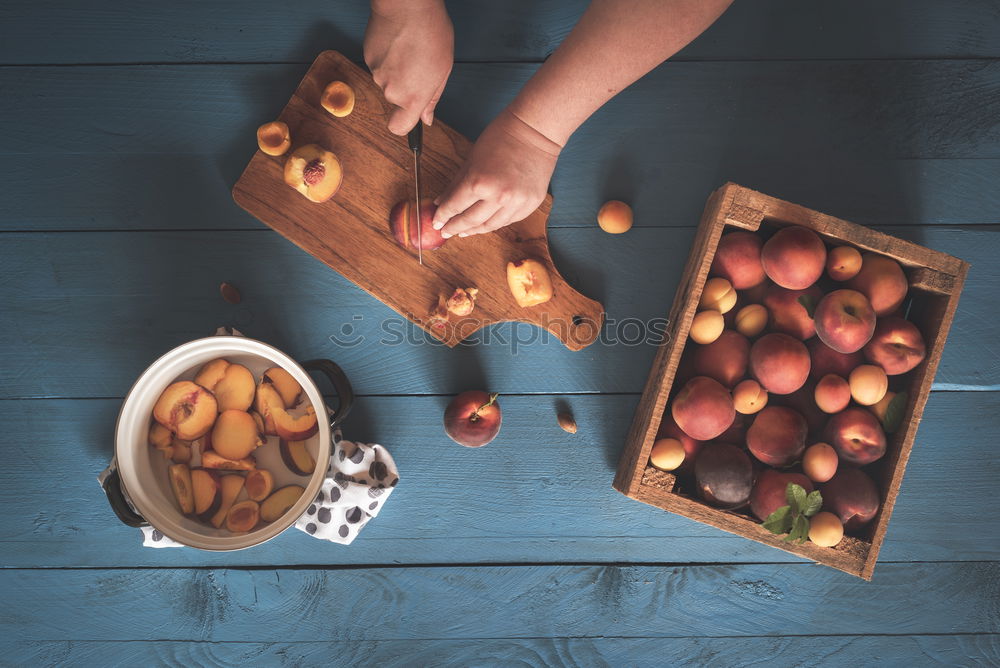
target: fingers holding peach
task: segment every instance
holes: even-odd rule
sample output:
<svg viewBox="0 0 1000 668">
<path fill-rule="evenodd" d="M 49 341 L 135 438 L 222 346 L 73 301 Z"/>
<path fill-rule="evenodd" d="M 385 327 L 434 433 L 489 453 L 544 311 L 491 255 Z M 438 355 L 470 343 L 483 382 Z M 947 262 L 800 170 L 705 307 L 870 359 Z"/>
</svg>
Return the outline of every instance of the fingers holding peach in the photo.
<svg viewBox="0 0 1000 668">
<path fill-rule="evenodd" d="M 397 243 L 404 248 L 409 249 L 436 250 L 442 246 L 446 241 L 441 235 L 440 231 L 433 228 L 432 223 L 436 207 L 431 199 L 421 199 L 419 215 L 416 210 L 415 200 L 410 199 L 398 202 L 390 212 L 390 226 Z"/>
</svg>

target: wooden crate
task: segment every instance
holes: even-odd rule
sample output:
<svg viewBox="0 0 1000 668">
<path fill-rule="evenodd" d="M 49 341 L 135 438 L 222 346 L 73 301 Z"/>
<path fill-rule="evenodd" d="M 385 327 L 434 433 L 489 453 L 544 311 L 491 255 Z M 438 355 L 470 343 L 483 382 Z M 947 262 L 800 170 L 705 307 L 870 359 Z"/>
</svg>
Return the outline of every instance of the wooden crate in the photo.
<svg viewBox="0 0 1000 668">
<path fill-rule="evenodd" d="M 733 184 L 725 184 L 708 199 L 691 252 L 676 293 L 664 343 L 659 347 L 620 459 L 613 487 L 626 496 L 870 580 L 894 505 L 924 407 L 927 400 L 968 269 L 966 261 Z M 677 489 L 675 476 L 648 465 L 648 458 L 666 406 L 688 334 L 721 235 L 729 229 L 776 229 L 790 224 L 813 228 L 827 243 L 852 245 L 863 251 L 874 251 L 896 259 L 902 265 L 910 283 L 908 318 L 921 330 L 928 348 L 925 360 L 905 376 L 909 398 L 900 428 L 888 435 L 887 454 L 878 462 L 866 468 L 879 486 L 882 499 L 880 512 L 860 537 L 846 537 L 836 548 L 822 548 L 809 543 L 794 545 L 762 528 L 750 515 L 717 509 Z"/>
</svg>

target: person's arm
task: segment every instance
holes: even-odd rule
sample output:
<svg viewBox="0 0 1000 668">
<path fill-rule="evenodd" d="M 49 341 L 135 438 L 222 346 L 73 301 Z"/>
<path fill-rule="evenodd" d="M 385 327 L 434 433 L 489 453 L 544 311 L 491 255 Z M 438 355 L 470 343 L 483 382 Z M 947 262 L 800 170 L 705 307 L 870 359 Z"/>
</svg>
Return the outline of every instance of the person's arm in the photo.
<svg viewBox="0 0 1000 668">
<path fill-rule="evenodd" d="M 574 131 L 604 103 L 693 40 L 720 16 L 733 0 L 594 0 L 567 38 L 534 75 L 505 110 L 482 132 L 460 173 L 440 198 L 434 224 L 445 236 L 474 234 L 492 231 L 528 216 L 542 202 L 559 153 Z"/>
<path fill-rule="evenodd" d="M 442 0 L 371 0 L 371 13 L 364 40 L 364 59 L 372 72 L 375 83 L 382 88 L 386 100 L 397 107 L 388 120 L 388 130 L 399 135 L 406 134 L 421 120 L 428 125 L 432 124 L 434 111 L 444 89 L 453 65 L 453 28 Z"/>
</svg>

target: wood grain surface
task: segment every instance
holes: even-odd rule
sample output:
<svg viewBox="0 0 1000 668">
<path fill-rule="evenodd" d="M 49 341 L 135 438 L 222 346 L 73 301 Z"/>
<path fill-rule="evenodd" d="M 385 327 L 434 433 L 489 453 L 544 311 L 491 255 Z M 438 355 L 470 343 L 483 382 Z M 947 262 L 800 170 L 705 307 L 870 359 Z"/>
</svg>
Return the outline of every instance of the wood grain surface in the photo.
<svg viewBox="0 0 1000 668">
<path fill-rule="evenodd" d="M 603 306 L 574 290 L 555 269 L 548 247 L 546 225 L 551 203 L 551 195 L 528 217 L 491 234 L 449 239 L 437 250 L 423 252 L 422 265 L 412 250 L 402 248 L 393 237 L 389 213 L 396 203 L 414 199 L 414 158 L 407 145 L 384 127 L 392 109 L 372 80 L 371 75 L 335 51 L 325 51 L 317 57 L 277 120 L 288 124 L 294 147 L 315 143 L 336 154 L 343 170 L 343 181 L 333 198 L 324 203 L 313 203 L 285 184 L 282 175 L 287 156 L 268 156 L 258 149 L 233 189 L 233 197 L 241 207 L 451 348 L 479 329 L 501 321 L 531 323 L 548 331 L 572 350 L 580 350 L 598 339 L 604 315 Z M 472 144 L 441 121 L 424 129 L 420 171 L 421 197 L 433 199 L 443 192 L 458 172 Z M 553 295 L 546 303 L 526 307 L 517 304 L 507 282 L 508 263 L 534 259 L 547 268 Z M 475 288 L 479 291 L 472 314 L 434 325 L 433 315 L 441 298 L 449 298 L 456 288 Z M 319 105 L 325 87 L 332 81 L 343 81 L 355 90 L 354 111 L 344 118 L 333 117 Z"/>
</svg>

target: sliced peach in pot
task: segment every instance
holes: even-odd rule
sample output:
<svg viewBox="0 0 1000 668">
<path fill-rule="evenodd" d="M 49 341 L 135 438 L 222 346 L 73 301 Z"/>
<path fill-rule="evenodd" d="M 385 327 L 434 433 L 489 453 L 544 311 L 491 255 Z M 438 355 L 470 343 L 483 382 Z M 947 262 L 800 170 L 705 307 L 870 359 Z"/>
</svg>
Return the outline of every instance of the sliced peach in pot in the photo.
<svg viewBox="0 0 1000 668">
<path fill-rule="evenodd" d="M 211 517 L 210 522 L 215 528 L 221 528 L 225 522 L 228 512 L 244 487 L 244 477 L 235 474 L 221 475 L 220 482 L 220 505 L 215 514 Z"/>
<path fill-rule="evenodd" d="M 213 472 L 201 468 L 191 470 L 191 483 L 194 501 L 194 513 L 207 522 L 217 511 L 221 501 L 218 475 Z"/>
<path fill-rule="evenodd" d="M 508 286 L 518 305 L 522 307 L 527 307 L 537 305 L 549 301 L 553 295 L 552 283 L 546 268 L 542 263 L 535 259 L 528 258 L 513 262 L 507 262 L 507 276 Z"/>
<path fill-rule="evenodd" d="M 171 446 L 173 440 L 171 430 L 159 423 L 154 421 L 150 427 L 148 434 L 148 441 L 151 446 L 158 450 L 165 450 Z"/>
<path fill-rule="evenodd" d="M 248 471 L 256 469 L 256 461 L 254 457 L 250 456 L 237 460 L 233 460 L 222 457 L 212 450 L 207 450 L 202 453 L 202 467 L 211 469 Z"/>
<path fill-rule="evenodd" d="M 336 117 L 346 117 L 352 112 L 355 104 L 355 94 L 353 89 L 346 83 L 342 81 L 333 81 L 326 86 L 322 94 L 321 101 L 321 106 L 328 112 Z"/>
<path fill-rule="evenodd" d="M 258 469 L 248 473 L 245 480 L 245 485 L 249 498 L 259 502 L 265 500 L 272 492 L 274 485 L 273 476 L 268 470 Z"/>
<path fill-rule="evenodd" d="M 205 388 L 191 381 L 179 381 L 167 386 L 153 407 L 153 417 L 181 440 L 193 440 L 202 436 L 212 428 L 217 414 L 217 402 L 213 394 Z"/>
<path fill-rule="evenodd" d="M 220 413 L 230 409 L 247 411 L 253 402 L 255 391 L 255 383 L 253 375 L 244 365 L 232 364 L 225 360 L 219 359 L 205 365 L 196 377 L 195 382 L 212 391 L 216 398 Z"/>
<path fill-rule="evenodd" d="M 307 144 L 294 150 L 285 163 L 284 174 L 285 183 L 299 192 L 309 200 L 318 203 L 326 202 L 336 193 L 341 184 L 343 175 L 341 165 L 336 155 L 315 144 Z"/>
<path fill-rule="evenodd" d="M 270 495 L 260 506 L 260 516 L 263 521 L 268 522 L 272 522 L 278 519 L 288 511 L 297 501 L 305 491 L 303 487 L 296 485 L 289 485 L 279 489 Z"/>
<path fill-rule="evenodd" d="M 194 499 L 192 489 L 192 479 L 190 470 L 186 464 L 176 464 L 169 467 L 168 471 L 168 475 L 172 490 L 183 514 L 191 514 L 194 510 Z"/>
<path fill-rule="evenodd" d="M 257 133 L 257 140 L 259 149 L 264 153 L 271 156 L 279 156 L 284 154 L 291 146 L 291 140 L 288 126 L 284 122 L 278 121 L 272 121 L 259 126 Z"/>
<path fill-rule="evenodd" d="M 262 382 L 266 382 L 271 383 L 282 399 L 285 408 L 292 408 L 298 403 L 302 392 L 302 387 L 287 370 L 280 367 L 272 367 L 264 372 L 262 376 Z"/>
<path fill-rule="evenodd" d="M 257 502 L 250 500 L 246 500 L 233 505 L 227 514 L 225 522 L 226 528 L 230 531 L 238 533 L 250 532 L 257 524 L 260 518 L 260 508 Z"/>
<path fill-rule="evenodd" d="M 221 456 L 228 459 L 237 460 L 245 458 L 263 443 L 255 421 L 248 413 L 240 410 L 228 410 L 221 413 L 216 421 L 211 437 L 213 449 Z"/>
<path fill-rule="evenodd" d="M 212 390 L 215 386 L 225 375 L 226 371 L 231 364 L 229 361 L 223 358 L 218 358 L 204 364 L 199 370 L 194 379 L 195 383 L 207 389 Z"/>
<path fill-rule="evenodd" d="M 170 459 L 176 463 L 189 463 L 192 457 L 192 445 L 190 441 L 186 441 L 175 439 L 173 439 L 170 448 Z"/>
<path fill-rule="evenodd" d="M 288 441 L 281 439 L 279 447 L 282 459 L 285 465 L 294 473 L 298 475 L 310 475 L 315 471 L 316 463 L 314 459 L 308 451 L 304 441 Z"/>
<path fill-rule="evenodd" d="M 288 413 L 278 392 L 271 383 L 261 383 L 258 388 L 257 397 L 257 409 L 261 414 L 266 424 L 269 419 L 273 421 L 274 430 L 278 436 L 286 440 L 298 441 L 307 439 L 318 432 L 318 420 L 315 411 L 311 405 L 307 407 L 304 414 L 299 416 L 294 416 Z"/>
</svg>

